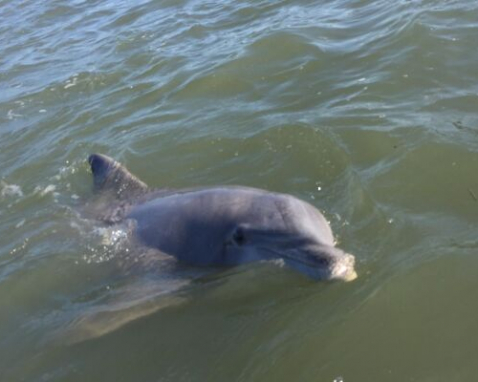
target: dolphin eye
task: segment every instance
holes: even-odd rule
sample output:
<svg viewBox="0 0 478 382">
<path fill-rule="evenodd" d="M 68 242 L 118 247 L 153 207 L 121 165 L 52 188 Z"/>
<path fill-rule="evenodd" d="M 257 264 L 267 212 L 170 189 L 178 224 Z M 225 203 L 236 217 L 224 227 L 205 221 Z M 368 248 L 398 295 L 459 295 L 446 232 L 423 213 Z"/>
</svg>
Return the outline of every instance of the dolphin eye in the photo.
<svg viewBox="0 0 478 382">
<path fill-rule="evenodd" d="M 236 244 L 239 246 L 245 244 L 246 240 L 244 232 L 245 231 L 241 228 L 237 228 L 234 233 L 232 238 L 235 244 Z"/>
</svg>

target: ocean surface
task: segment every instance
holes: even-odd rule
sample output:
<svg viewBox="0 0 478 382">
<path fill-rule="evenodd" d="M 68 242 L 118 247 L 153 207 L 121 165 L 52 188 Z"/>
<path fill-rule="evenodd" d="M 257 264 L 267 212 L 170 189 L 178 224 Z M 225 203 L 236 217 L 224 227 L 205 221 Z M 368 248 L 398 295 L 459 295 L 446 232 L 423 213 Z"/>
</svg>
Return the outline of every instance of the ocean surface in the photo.
<svg viewBox="0 0 478 382">
<path fill-rule="evenodd" d="M 255 1 L 251 0 L 61 1 L 0 0 L 0 381 L 221 381 L 428 382 L 475 381 L 478 370 L 478 2 L 462 0 L 405 0 Z M 350 283 L 318 283 L 277 264 L 263 263 L 205 274 L 196 269 L 180 269 L 172 260 L 135 248 L 125 227 L 107 227 L 82 213 L 94 191 L 86 157 L 95 151 L 114 157 L 152 187 L 174 188 L 215 185 L 243 185 L 292 194 L 317 206 L 330 222 L 340 247 L 356 256 L 358 279 Z"/>
</svg>

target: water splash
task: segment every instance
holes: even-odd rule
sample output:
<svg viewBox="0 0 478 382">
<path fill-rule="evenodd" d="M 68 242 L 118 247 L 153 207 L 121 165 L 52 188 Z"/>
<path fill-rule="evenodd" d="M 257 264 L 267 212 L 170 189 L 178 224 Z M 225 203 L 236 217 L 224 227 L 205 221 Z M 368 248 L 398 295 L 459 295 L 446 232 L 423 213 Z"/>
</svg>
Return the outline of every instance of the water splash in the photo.
<svg viewBox="0 0 478 382">
<path fill-rule="evenodd" d="M 23 193 L 22 189 L 19 185 L 13 184 L 8 184 L 2 180 L 1 182 L 0 180 L 1 193 L 0 193 L 2 197 L 23 197 Z"/>
</svg>

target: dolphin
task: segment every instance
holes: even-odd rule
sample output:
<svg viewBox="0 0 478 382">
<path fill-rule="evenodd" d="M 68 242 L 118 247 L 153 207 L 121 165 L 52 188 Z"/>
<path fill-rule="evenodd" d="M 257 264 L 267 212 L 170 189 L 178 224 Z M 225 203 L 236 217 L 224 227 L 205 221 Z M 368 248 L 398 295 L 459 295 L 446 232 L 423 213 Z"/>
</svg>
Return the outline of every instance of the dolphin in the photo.
<svg viewBox="0 0 478 382">
<path fill-rule="evenodd" d="M 314 279 L 351 281 L 357 277 L 354 267 L 355 257 L 336 247 L 332 231 L 327 221 L 320 211 L 310 204 L 290 195 L 241 186 L 223 186 L 174 190 L 162 189 L 157 190 L 151 189 L 119 163 L 106 155 L 92 154 L 88 159 L 92 171 L 95 189 L 103 198 L 103 212 L 98 218 L 108 224 L 132 223 L 134 236 L 144 245 L 176 258 L 179 262 L 200 267 L 206 266 L 229 267 L 261 260 L 276 260 Z"/>
</svg>

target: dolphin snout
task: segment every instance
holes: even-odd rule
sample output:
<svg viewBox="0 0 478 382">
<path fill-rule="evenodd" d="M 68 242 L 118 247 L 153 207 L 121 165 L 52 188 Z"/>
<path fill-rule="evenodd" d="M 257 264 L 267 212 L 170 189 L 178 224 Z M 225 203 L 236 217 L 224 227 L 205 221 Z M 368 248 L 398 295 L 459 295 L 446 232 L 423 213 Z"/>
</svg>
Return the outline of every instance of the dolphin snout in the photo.
<svg viewBox="0 0 478 382">
<path fill-rule="evenodd" d="M 277 253 L 279 258 L 283 258 L 289 266 L 315 279 L 322 280 L 330 280 L 351 281 L 357 278 L 357 274 L 354 268 L 356 258 L 352 255 L 344 252 L 340 249 L 332 246 L 316 245 L 304 247 L 297 250 L 285 253 Z"/>
<path fill-rule="evenodd" d="M 352 281 L 358 277 L 354 267 L 355 263 L 355 257 L 349 254 L 345 254 L 345 256 L 341 257 L 332 268 L 331 279 L 335 279 L 345 281 L 347 282 Z"/>
</svg>

